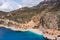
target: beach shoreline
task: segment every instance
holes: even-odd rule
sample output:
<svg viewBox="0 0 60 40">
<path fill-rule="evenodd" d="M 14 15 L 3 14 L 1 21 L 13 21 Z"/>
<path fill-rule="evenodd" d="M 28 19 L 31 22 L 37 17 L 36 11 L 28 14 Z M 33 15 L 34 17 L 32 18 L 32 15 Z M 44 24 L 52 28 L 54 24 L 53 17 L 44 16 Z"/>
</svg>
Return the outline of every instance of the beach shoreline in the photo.
<svg viewBox="0 0 60 40">
<path fill-rule="evenodd" d="M 9 27 L 4 25 L 0 25 L 0 27 L 2 27 L 10 29 L 14 31 L 21 31 L 25 32 L 26 31 L 30 31 L 39 35 L 43 35 L 45 38 L 50 39 L 56 39 L 57 36 L 56 35 L 52 35 L 45 33 L 44 33 L 38 29 L 31 29 L 33 28 L 25 30 L 23 29 L 17 29 L 13 27 Z"/>
</svg>

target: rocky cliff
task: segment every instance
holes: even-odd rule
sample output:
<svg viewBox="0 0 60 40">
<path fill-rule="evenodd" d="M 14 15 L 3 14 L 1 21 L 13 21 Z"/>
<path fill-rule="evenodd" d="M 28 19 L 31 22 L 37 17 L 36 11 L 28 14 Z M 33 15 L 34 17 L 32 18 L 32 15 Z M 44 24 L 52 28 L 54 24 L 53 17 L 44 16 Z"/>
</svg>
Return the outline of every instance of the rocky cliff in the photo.
<svg viewBox="0 0 60 40">
<path fill-rule="evenodd" d="M 48 32 L 49 34 L 53 34 L 53 31 L 56 30 L 58 31 L 58 35 L 60 35 L 60 1 L 59 0 L 53 0 L 53 1 L 43 1 L 39 3 L 37 6 L 31 7 L 32 8 L 24 7 L 24 8 L 21 8 L 17 10 L 8 13 L 7 12 L 0 12 L 0 14 L 1 16 L 0 16 L 0 24 L 3 25 L 7 26 L 6 28 L 9 28 L 13 30 L 19 30 L 19 31 L 23 31 L 28 29 L 38 29 L 44 32 Z M 48 29 L 52 31 L 51 33 L 49 31 L 44 31 Z M 14 28 L 16 28 L 14 29 Z M 56 32 L 56 31 L 55 31 Z M 56 34 L 57 34 L 57 33 Z"/>
</svg>

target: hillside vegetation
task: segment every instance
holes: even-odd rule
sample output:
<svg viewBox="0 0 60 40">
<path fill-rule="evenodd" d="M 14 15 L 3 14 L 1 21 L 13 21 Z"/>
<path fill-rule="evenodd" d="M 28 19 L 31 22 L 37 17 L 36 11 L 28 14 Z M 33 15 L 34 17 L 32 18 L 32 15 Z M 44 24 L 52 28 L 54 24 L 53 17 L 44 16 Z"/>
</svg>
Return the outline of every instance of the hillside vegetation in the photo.
<svg viewBox="0 0 60 40">
<path fill-rule="evenodd" d="M 1 18 L 4 19 L 8 19 L 14 21 L 18 23 L 27 23 L 32 20 L 36 23 L 36 22 L 40 21 L 39 22 L 37 25 L 38 28 L 41 24 L 44 28 L 57 29 L 59 27 L 60 30 L 60 1 L 58 0 L 56 1 L 48 1 L 44 2 L 44 1 L 40 3 L 36 6 L 30 8 L 26 7 L 18 9 L 8 13 L 4 12 L 0 12 Z M 36 27 L 36 26 L 35 25 L 35 27 Z"/>
</svg>

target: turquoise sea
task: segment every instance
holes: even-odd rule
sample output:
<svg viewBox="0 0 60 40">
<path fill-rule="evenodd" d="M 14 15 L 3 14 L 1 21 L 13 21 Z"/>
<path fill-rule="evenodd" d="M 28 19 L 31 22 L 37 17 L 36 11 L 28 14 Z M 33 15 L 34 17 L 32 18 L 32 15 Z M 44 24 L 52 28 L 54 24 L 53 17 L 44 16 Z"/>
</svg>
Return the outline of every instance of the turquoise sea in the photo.
<svg viewBox="0 0 60 40">
<path fill-rule="evenodd" d="M 39 35 L 29 31 L 23 32 L 18 31 L 14 31 L 9 29 L 4 28 L 0 28 L 0 40 L 48 40 L 42 36 L 44 35 Z"/>
</svg>

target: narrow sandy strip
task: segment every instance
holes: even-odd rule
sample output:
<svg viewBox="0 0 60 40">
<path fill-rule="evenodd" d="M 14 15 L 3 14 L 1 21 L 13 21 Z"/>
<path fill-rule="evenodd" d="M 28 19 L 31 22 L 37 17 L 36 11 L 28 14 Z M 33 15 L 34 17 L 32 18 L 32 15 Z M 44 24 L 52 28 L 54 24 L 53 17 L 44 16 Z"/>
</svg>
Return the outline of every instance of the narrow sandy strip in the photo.
<svg viewBox="0 0 60 40">
<path fill-rule="evenodd" d="M 38 29 L 27 29 L 30 31 L 40 35 L 43 35 L 42 31 L 41 31 Z"/>
</svg>

